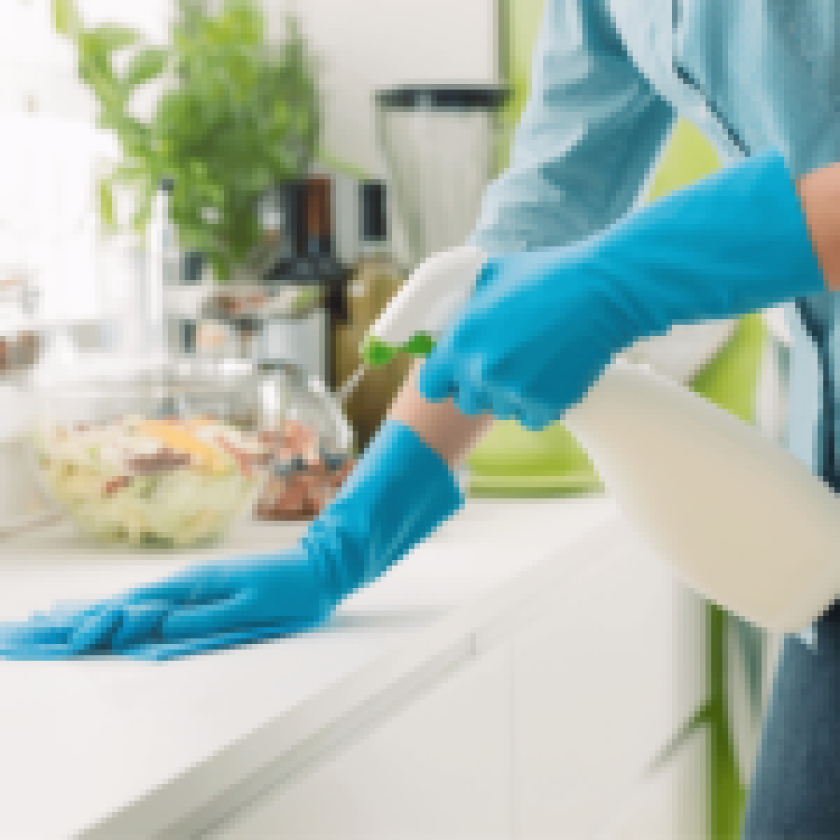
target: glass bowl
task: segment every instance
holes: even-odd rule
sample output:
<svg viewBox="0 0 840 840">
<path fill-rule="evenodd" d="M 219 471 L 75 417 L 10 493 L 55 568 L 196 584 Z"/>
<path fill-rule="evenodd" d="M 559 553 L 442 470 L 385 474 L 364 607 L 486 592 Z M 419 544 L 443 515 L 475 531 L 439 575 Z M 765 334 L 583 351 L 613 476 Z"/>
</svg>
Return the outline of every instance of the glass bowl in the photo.
<svg viewBox="0 0 840 840">
<path fill-rule="evenodd" d="M 180 367 L 126 374 L 115 367 L 108 372 L 101 367 L 88 377 L 75 377 L 36 390 L 33 450 L 37 473 L 46 492 L 86 534 L 100 542 L 148 547 L 177 548 L 217 542 L 241 516 L 248 514 L 263 485 L 271 459 L 270 447 L 261 436 L 262 398 L 259 380 L 249 372 L 212 370 Z"/>
<path fill-rule="evenodd" d="M 99 542 L 143 547 L 178 548 L 214 543 L 226 535 L 232 526 L 252 512 L 268 521 L 303 520 L 314 517 L 335 493 L 352 467 L 352 434 L 340 407 L 323 384 L 290 364 L 258 369 L 248 361 L 195 359 L 170 363 L 160 369 L 127 371 L 126 363 L 112 360 L 94 365 L 80 359 L 76 366 L 87 372 L 79 377 L 68 370 L 40 383 L 34 398 L 33 454 L 39 481 L 49 497 L 88 535 Z"/>
</svg>

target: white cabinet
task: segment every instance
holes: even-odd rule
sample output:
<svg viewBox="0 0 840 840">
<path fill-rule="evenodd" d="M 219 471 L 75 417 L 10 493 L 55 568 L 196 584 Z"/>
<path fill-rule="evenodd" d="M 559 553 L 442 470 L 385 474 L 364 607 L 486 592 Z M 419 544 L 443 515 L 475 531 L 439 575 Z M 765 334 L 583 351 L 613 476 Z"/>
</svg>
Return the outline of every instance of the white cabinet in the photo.
<svg viewBox="0 0 840 840">
<path fill-rule="evenodd" d="M 431 838 L 491 840 L 510 837 L 511 810 L 510 785 L 511 650 L 504 645 L 464 666 L 442 683 L 415 697 L 409 707 L 395 711 L 390 717 L 302 777 L 277 787 L 206 835 L 213 840 L 263 840 L 270 837 L 288 837 L 297 840 L 427 840 Z"/>
<path fill-rule="evenodd" d="M 710 758 L 710 734 L 706 728 L 699 728 L 667 765 L 639 780 L 626 804 L 604 828 L 594 836 L 592 840 L 705 840 L 710 836 L 706 792 Z"/>
<path fill-rule="evenodd" d="M 586 539 L 579 572 L 541 593 L 516 620 L 503 624 L 503 631 L 476 633 L 477 654 L 390 713 L 318 764 L 281 783 L 210 831 L 211 840 L 260 840 L 273 835 L 304 840 L 498 838 L 537 840 L 541 838 L 635 838 L 681 840 L 702 836 L 705 823 L 705 740 L 694 738 L 653 774 L 655 760 L 706 700 L 704 603 L 686 591 L 619 522 Z"/>
<path fill-rule="evenodd" d="M 554 599 L 516 637 L 514 647 L 514 693 L 516 837 L 524 838 L 591 837 L 627 793 L 635 788 L 649 765 L 705 701 L 705 615 L 702 601 L 689 593 L 622 528 L 602 537 L 589 569 L 566 590 L 555 593 Z"/>
</svg>

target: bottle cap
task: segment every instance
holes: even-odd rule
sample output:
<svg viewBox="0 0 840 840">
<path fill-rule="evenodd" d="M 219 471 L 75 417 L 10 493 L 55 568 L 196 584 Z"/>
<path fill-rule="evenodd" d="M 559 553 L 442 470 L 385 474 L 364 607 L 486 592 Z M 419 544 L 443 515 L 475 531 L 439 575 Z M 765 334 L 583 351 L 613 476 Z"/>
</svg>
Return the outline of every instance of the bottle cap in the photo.
<svg viewBox="0 0 840 840">
<path fill-rule="evenodd" d="M 400 353 L 417 356 L 427 356 L 435 348 L 435 340 L 428 333 L 418 332 L 411 337 L 408 341 L 398 347 L 386 342 L 372 334 L 366 336 L 361 349 L 362 358 L 365 363 L 373 367 L 379 367 L 389 363 Z"/>
<path fill-rule="evenodd" d="M 387 240 L 388 235 L 386 193 L 385 183 L 379 181 L 365 181 L 359 184 L 360 216 L 360 235 L 362 243 L 381 243 Z"/>
</svg>

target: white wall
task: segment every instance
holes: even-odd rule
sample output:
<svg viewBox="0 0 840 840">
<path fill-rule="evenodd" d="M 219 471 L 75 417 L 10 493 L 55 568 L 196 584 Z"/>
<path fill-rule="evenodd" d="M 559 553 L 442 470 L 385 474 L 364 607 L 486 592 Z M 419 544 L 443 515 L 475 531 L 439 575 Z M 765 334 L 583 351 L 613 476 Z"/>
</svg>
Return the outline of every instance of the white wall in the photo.
<svg viewBox="0 0 840 840">
<path fill-rule="evenodd" d="M 271 35 L 282 35 L 286 13 L 292 12 L 298 17 L 314 51 L 321 57 L 324 104 L 323 146 L 327 153 L 374 175 L 384 174 L 375 138 L 372 92 L 379 88 L 402 83 L 433 82 L 495 81 L 497 62 L 496 0 L 263 0 Z"/>
<path fill-rule="evenodd" d="M 127 268 L 111 261 L 98 240 L 95 213 L 95 178 L 118 153 L 112 136 L 95 128 L 95 101 L 77 77 L 73 46 L 53 32 L 49 0 L 0 0 L 0 163 L 0 271 L 9 266 L 29 271 L 42 290 L 40 315 L 47 321 L 96 319 L 101 312 L 103 289 L 123 281 Z M 93 26 L 108 20 L 140 29 L 155 41 L 165 37 L 171 0 L 144 0 L 143 4 L 122 0 L 76 0 L 86 25 Z"/>
</svg>

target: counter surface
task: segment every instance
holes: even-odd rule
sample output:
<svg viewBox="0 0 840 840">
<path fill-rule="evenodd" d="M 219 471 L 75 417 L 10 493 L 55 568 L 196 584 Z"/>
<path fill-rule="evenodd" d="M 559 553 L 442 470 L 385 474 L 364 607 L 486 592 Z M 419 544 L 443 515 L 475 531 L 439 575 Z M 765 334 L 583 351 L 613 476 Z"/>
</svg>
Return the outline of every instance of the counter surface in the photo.
<svg viewBox="0 0 840 840">
<path fill-rule="evenodd" d="M 345 602 L 328 625 L 304 635 L 170 662 L 156 663 L 104 658 L 48 663 L 0 661 L 0 790 L 0 837 L 124 836 L 166 834 L 178 837 L 207 825 L 212 811 L 243 797 L 257 771 L 271 765 L 281 772 L 327 748 L 328 742 L 373 716 L 472 654 L 478 634 L 498 632 L 549 585 L 586 567 L 585 543 L 619 517 L 611 500 L 601 496 L 557 500 L 471 501 L 459 515 L 378 582 Z M 5 538 L 0 563 L 0 618 L 24 617 L 57 601 L 103 597 L 220 553 L 267 551 L 294 542 L 302 526 L 255 523 L 244 524 L 224 546 L 211 550 L 173 554 L 90 549 L 66 522 Z"/>
</svg>

